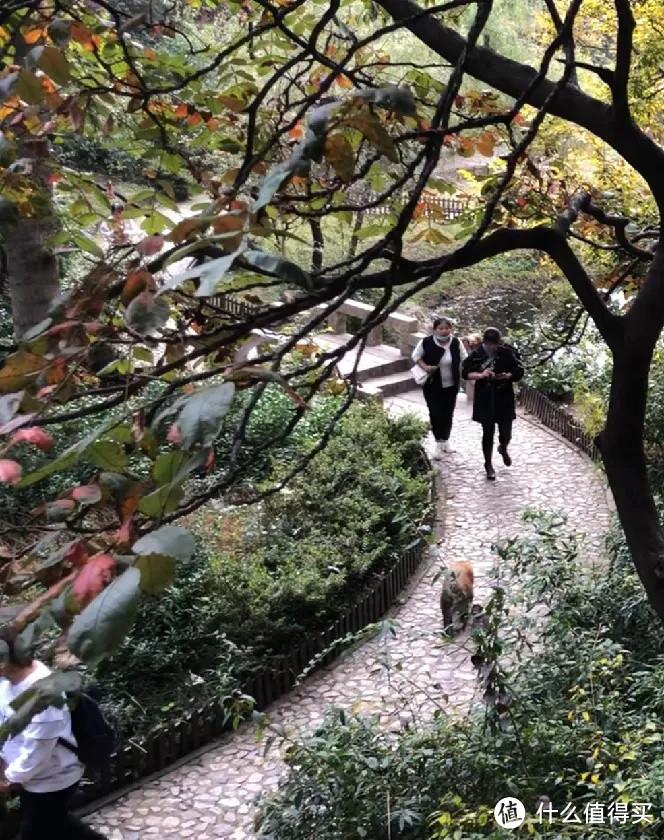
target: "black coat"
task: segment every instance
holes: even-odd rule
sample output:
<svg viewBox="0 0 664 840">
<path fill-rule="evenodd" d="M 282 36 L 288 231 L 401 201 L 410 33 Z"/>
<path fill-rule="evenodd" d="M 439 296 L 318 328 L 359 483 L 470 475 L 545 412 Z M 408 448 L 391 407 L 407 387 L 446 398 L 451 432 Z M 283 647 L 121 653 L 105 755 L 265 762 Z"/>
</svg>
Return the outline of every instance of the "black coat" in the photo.
<svg viewBox="0 0 664 840">
<path fill-rule="evenodd" d="M 501 345 L 494 362 L 494 373 L 512 373 L 512 379 L 502 381 L 476 380 L 473 407 L 473 420 L 480 423 L 495 422 L 499 423 L 516 418 L 513 382 L 519 382 L 524 377 L 524 369 L 517 352 L 507 345 Z M 462 368 L 463 379 L 468 379 L 468 375 L 473 372 L 481 372 L 486 366 L 489 358 L 483 344 L 464 360 Z"/>
</svg>

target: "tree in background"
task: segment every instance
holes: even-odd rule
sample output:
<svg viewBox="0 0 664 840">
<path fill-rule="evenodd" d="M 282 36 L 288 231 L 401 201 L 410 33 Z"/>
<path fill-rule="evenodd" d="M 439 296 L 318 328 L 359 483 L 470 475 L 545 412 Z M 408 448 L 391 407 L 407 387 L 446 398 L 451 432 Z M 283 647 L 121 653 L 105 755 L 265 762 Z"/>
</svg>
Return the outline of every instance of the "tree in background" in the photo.
<svg viewBox="0 0 664 840">
<path fill-rule="evenodd" d="M 481 45 L 488 26 L 498 27 L 507 7 L 484 0 L 452 0 L 423 8 L 408 0 L 348 3 L 311 0 L 142 5 L 100 0 L 14 1 L 0 12 L 0 46 L 5 61 L 0 83 L 0 215 L 18 344 L 6 349 L 0 377 L 3 454 L 0 477 L 19 491 L 42 486 L 56 473 L 73 477 L 57 498 L 44 498 L 19 525 L 9 522 L 4 575 L 49 568 L 56 582 L 16 619 L 30 640 L 47 622 L 55 621 L 74 655 L 91 663 L 116 646 L 129 628 L 141 593 L 168 586 L 176 559 L 192 552 L 191 539 L 173 523 L 220 493 L 245 502 L 261 496 L 242 484 L 247 427 L 268 383 L 278 383 L 294 398 L 291 421 L 261 447 L 266 452 L 290 433 L 320 389 L 335 388 L 335 364 L 348 349 L 364 350 L 370 332 L 410 297 L 448 272 L 518 248 L 539 251 L 561 270 L 614 356 L 613 381 L 607 423 L 599 443 L 634 561 L 652 604 L 664 619 L 664 541 L 646 475 L 642 436 L 650 359 L 664 323 L 663 273 L 659 215 L 664 197 L 660 114 L 661 75 L 649 29 L 661 13 L 656 3 L 531 2 L 540 13 L 540 62 L 535 69 Z M 148 186 L 126 192 L 122 215 L 142 228 L 140 240 L 102 248 L 89 230 L 111 216 L 115 188 L 63 163 L 56 151 L 74 135 L 94 137 L 138 162 Z M 448 223 L 438 206 L 454 188 L 439 177 L 438 164 L 453 152 L 465 158 L 478 152 L 491 163 L 464 218 Z M 375 290 L 375 307 L 343 347 L 320 353 L 306 341 L 345 300 L 361 290 Z M 376 207 L 386 208 L 345 258 L 329 258 L 326 236 Z M 33 452 L 54 446 L 53 429 L 96 418 L 94 431 L 36 464 Z M 80 281 L 56 276 L 53 255 L 73 247 L 85 255 L 88 265 Z M 322 447 L 355 394 L 350 385 L 317 445 L 274 486 L 261 492 L 275 492 Z M 234 292 L 259 297 L 263 304 L 252 316 L 231 314 L 219 296 Z M 195 201 L 187 218 L 175 217 L 174 177 L 184 179 Z M 249 355 L 251 329 L 282 330 L 282 339 Z M 215 466 L 212 447 L 221 430 L 231 435 L 227 461 Z M 630 299 L 622 315 L 610 303 L 618 289 Z M 287 290 L 288 303 L 270 306 L 269 293 Z M 74 477 L 82 462 L 92 473 L 83 484 Z M 288 258 L 297 246 L 307 260 Z M 415 257 L 414 243 L 430 252 Z"/>
</svg>

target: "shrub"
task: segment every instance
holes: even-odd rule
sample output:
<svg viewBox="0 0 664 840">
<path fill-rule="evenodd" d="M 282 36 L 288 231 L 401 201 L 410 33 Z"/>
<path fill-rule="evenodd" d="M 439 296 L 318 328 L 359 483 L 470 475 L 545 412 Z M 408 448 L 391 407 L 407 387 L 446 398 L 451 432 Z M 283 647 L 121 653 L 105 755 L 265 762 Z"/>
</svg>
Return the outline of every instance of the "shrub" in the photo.
<svg viewBox="0 0 664 840">
<path fill-rule="evenodd" d="M 612 534 L 610 566 L 594 573 L 580 567 L 576 538 L 563 533 L 560 520 L 532 518 L 536 533 L 500 544 L 501 565 L 515 575 L 499 581 L 486 609 L 488 629 L 475 633 L 477 664 L 484 663 L 486 709 L 463 721 L 439 714 L 431 723 L 391 734 L 375 720 L 331 711 L 315 734 L 291 746 L 287 755 L 289 770 L 276 793 L 263 801 L 259 837 L 263 840 L 340 840 L 353 837 L 453 840 L 504 837 L 493 818 L 494 803 L 510 794 L 525 803 L 531 836 L 547 838 L 636 838 L 651 830 L 656 837 L 663 827 L 658 805 L 664 771 L 661 752 L 664 699 L 664 639 L 651 629 L 658 624 L 630 565 L 621 535 Z M 592 803 L 650 803 L 654 824 L 645 828 L 633 823 L 583 826 L 563 823 L 555 813 L 550 827 L 534 817 L 540 796 L 548 796 L 558 812 L 569 802 L 584 823 L 584 809 Z M 535 622 L 543 628 L 533 653 L 528 654 Z M 542 606 L 550 610 L 547 623 L 542 623 Z"/>
</svg>

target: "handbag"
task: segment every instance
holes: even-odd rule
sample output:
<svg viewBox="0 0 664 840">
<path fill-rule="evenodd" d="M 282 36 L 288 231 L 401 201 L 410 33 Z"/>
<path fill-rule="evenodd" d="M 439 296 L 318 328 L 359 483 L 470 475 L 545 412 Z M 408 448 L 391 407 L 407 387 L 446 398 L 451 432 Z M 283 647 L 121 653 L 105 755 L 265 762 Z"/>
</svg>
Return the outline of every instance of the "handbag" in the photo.
<svg viewBox="0 0 664 840">
<path fill-rule="evenodd" d="M 410 370 L 410 372 L 416 384 L 420 386 L 424 385 L 428 379 L 430 374 L 422 368 L 419 364 L 415 364 Z"/>
</svg>

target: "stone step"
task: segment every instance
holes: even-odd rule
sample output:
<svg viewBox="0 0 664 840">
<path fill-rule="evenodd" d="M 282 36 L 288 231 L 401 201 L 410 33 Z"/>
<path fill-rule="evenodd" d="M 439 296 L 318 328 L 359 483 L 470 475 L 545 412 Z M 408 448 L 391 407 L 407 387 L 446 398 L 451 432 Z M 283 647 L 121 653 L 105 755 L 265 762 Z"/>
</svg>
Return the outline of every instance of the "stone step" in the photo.
<svg viewBox="0 0 664 840">
<path fill-rule="evenodd" d="M 372 378 L 363 383 L 362 390 L 366 393 L 379 395 L 385 398 L 412 391 L 416 386 L 409 370 L 389 374 L 384 376 Z"/>
<path fill-rule="evenodd" d="M 382 377 L 406 371 L 413 365 L 409 357 L 402 356 L 398 349 L 389 345 L 381 344 L 365 348 L 360 359 L 357 374 L 357 382 L 365 382 L 376 377 Z M 326 351 L 343 345 L 351 339 L 351 334 L 322 334 L 315 337 L 314 341 Z M 357 356 L 358 348 L 354 348 L 346 352 L 339 362 L 339 369 L 344 376 L 350 374 L 353 370 Z"/>
</svg>

